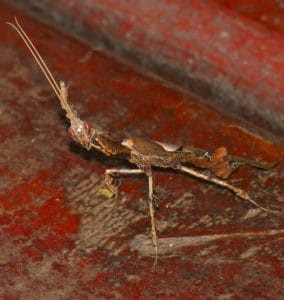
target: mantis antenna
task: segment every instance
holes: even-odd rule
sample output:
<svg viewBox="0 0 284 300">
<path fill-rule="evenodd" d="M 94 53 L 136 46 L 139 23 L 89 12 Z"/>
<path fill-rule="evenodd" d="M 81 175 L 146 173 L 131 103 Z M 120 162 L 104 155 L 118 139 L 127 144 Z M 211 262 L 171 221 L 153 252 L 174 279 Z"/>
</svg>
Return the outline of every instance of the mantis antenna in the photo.
<svg viewBox="0 0 284 300">
<path fill-rule="evenodd" d="M 15 30 L 24 42 L 31 53 L 34 59 L 39 66 L 44 75 L 55 93 L 57 97 L 60 101 L 62 108 L 67 112 L 67 117 L 71 122 L 72 127 L 76 128 L 81 124 L 73 124 L 79 122 L 79 121 L 75 114 L 67 102 L 68 90 L 64 82 L 57 83 L 48 67 L 38 51 L 22 27 L 15 16 L 15 24 L 9 22 L 5 22 L 9 25 Z"/>
</svg>

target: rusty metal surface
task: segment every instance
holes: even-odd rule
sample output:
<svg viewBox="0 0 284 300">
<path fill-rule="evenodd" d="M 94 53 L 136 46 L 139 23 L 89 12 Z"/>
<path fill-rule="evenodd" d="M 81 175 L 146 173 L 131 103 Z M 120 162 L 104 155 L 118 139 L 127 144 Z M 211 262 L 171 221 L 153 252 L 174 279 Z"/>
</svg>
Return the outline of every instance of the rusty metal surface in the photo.
<svg viewBox="0 0 284 300">
<path fill-rule="evenodd" d="M 130 299 L 184 298 L 199 299 L 281 299 L 283 291 L 283 215 L 268 214 L 236 198 L 229 192 L 181 174 L 156 171 L 153 179 L 161 195 L 160 208 L 156 214 L 159 238 L 183 238 L 168 241 L 168 246 L 161 247 L 157 268 L 153 269 L 154 258 L 150 256 L 145 244 L 150 238 L 150 222 L 147 205 L 147 190 L 145 178 L 127 178 L 123 180 L 118 201 L 106 197 L 104 191 L 104 172 L 106 168 L 126 166 L 124 162 L 108 159 L 96 152 L 88 152 L 71 142 L 66 134 L 68 125 L 56 99 L 20 40 L 8 26 L 3 23 L 0 27 L 1 38 L 0 71 L 0 208 L 0 252 L 0 290 L 2 299 L 63 299 L 125 298 Z M 172 143 L 180 143 L 210 149 L 225 145 L 232 154 L 272 161 L 283 157 L 284 150 L 268 140 L 253 134 L 233 121 L 198 103 L 198 99 L 172 90 L 134 71 L 105 54 L 91 49 L 74 39 L 20 14 L 4 4 L 0 4 L 1 22 L 9 20 L 18 15 L 56 77 L 66 81 L 70 87 L 70 99 L 82 118 L 107 130 L 134 135 L 145 135 L 155 139 Z M 270 173 L 245 168 L 233 175 L 229 181 L 245 189 L 264 207 L 283 209 L 283 160 Z M 201 241 L 191 237 L 203 237 Z"/>
</svg>

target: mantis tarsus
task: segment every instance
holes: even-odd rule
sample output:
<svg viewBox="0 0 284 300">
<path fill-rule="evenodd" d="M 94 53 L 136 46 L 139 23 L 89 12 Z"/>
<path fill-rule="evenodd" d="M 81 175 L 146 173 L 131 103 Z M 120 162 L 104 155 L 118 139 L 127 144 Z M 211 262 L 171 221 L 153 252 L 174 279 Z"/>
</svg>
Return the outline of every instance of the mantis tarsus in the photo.
<svg viewBox="0 0 284 300">
<path fill-rule="evenodd" d="M 120 181 L 118 177 L 125 175 L 145 174 L 148 179 L 148 186 L 149 208 L 151 220 L 152 236 L 153 243 L 157 254 L 158 248 L 158 242 L 154 217 L 155 211 L 153 203 L 154 196 L 153 191 L 152 167 L 168 168 L 178 170 L 186 173 L 192 176 L 215 184 L 232 192 L 240 198 L 249 202 L 267 212 L 275 212 L 261 206 L 250 197 L 247 192 L 230 184 L 225 181 L 235 170 L 242 166 L 250 166 L 266 170 L 273 167 L 275 163 L 262 162 L 254 159 L 249 159 L 237 157 L 229 155 L 225 147 L 220 147 L 215 151 L 211 152 L 193 147 L 187 147 L 176 145 L 170 145 L 149 139 L 130 137 L 124 139 L 118 138 L 107 132 L 91 127 L 84 121 L 79 118 L 75 110 L 72 109 L 68 103 L 68 90 L 64 82 L 57 83 L 49 69 L 36 48 L 15 17 L 15 23 L 6 22 L 14 28 L 26 45 L 55 93 L 61 104 L 62 109 L 66 110 L 66 116 L 69 120 L 71 125 L 68 131 L 71 138 L 89 150 L 93 148 L 107 155 L 127 160 L 137 167 L 136 169 L 114 169 L 106 170 L 105 175 L 105 181 L 110 190 L 117 196 Z M 204 172 L 204 170 L 208 170 L 210 174 Z"/>
</svg>

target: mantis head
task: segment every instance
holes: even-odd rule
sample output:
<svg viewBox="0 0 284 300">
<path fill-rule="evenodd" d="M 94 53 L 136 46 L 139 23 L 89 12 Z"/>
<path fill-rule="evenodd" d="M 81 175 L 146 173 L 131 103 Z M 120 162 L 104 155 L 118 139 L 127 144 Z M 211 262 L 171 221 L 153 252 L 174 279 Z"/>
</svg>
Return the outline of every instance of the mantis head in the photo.
<svg viewBox="0 0 284 300">
<path fill-rule="evenodd" d="M 78 118 L 78 119 L 76 122 L 76 124 L 72 123 L 68 130 L 68 134 L 70 138 L 74 141 L 79 143 L 83 146 L 89 150 L 91 146 L 90 145 L 91 138 L 92 134 L 91 133 L 91 129 L 88 123 L 84 121 L 83 121 Z"/>
</svg>

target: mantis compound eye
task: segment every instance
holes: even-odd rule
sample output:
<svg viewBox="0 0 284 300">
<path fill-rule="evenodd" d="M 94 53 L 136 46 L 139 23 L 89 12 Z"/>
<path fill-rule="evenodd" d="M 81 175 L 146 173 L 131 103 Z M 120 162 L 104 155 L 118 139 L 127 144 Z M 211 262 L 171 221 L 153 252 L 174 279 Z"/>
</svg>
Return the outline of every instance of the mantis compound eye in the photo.
<svg viewBox="0 0 284 300">
<path fill-rule="evenodd" d="M 89 135 L 91 131 L 89 124 L 87 122 L 83 121 L 83 125 L 85 133 Z"/>
<path fill-rule="evenodd" d="M 68 134 L 71 139 L 77 142 L 79 142 L 83 139 L 89 136 L 90 132 L 91 132 L 90 127 L 87 122 L 83 121 L 81 121 L 79 125 L 76 127 L 70 126 L 68 130 Z"/>
<path fill-rule="evenodd" d="M 77 142 L 78 142 L 78 140 L 77 135 L 75 129 L 74 131 L 72 127 L 69 127 L 68 132 L 69 137 L 73 140 Z"/>
</svg>

